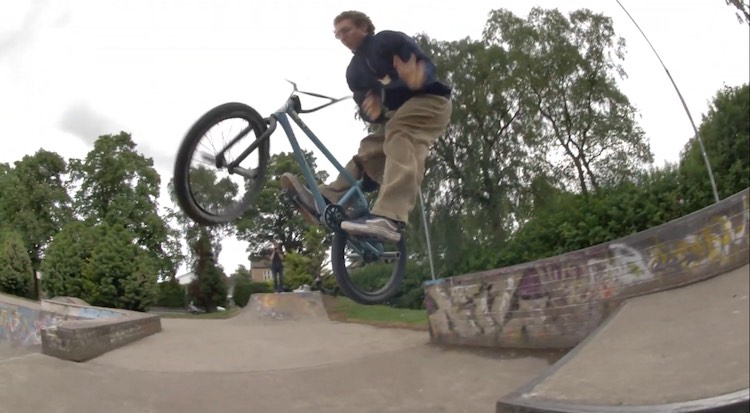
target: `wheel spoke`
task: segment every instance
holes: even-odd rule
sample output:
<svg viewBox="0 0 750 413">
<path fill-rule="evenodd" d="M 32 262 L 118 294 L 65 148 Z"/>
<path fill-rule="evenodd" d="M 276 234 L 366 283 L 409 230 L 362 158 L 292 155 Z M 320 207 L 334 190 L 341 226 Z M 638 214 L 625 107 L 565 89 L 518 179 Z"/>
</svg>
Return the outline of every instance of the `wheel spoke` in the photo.
<svg viewBox="0 0 750 413">
<path fill-rule="evenodd" d="M 204 225 L 211 225 L 227 223 L 241 216 L 255 200 L 263 185 L 269 158 L 269 144 L 267 140 L 248 149 L 267 128 L 266 121 L 251 108 L 243 104 L 230 103 L 215 107 L 198 120 L 188 132 L 180 147 L 175 168 L 175 192 L 181 209 L 193 220 Z M 236 158 L 231 152 L 241 153 L 247 150 L 251 156 L 233 163 L 225 162 Z M 213 141 L 214 137 L 219 139 L 216 143 L 225 145 L 218 147 Z M 230 128 L 230 134 L 224 133 Z"/>
<path fill-rule="evenodd" d="M 383 251 L 382 242 L 374 242 L 374 246 L 368 242 L 351 238 L 345 232 L 335 232 L 331 251 L 333 270 L 340 288 L 346 296 L 359 303 L 368 305 L 381 303 L 393 297 L 398 291 L 404 276 L 407 257 L 404 238 L 398 242 L 396 251 Z M 393 267 L 388 278 L 371 278 L 375 274 L 369 271 L 360 273 L 367 264 L 384 265 L 392 265 Z M 369 249 L 376 249 L 378 253 L 371 253 Z M 367 248 L 365 253 L 361 254 L 363 248 Z"/>
</svg>

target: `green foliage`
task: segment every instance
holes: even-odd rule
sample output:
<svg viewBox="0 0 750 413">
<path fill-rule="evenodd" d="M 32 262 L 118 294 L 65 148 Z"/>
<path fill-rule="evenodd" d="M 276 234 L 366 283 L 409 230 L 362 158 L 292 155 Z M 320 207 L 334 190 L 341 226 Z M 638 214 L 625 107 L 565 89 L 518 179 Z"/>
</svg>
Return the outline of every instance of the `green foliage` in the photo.
<svg viewBox="0 0 750 413">
<path fill-rule="evenodd" d="M 159 213 L 157 204 L 160 188 L 160 178 L 153 165 L 153 159 L 145 157 L 136 151 L 136 145 L 129 134 L 122 132 L 116 135 L 102 135 L 94 142 L 94 147 L 83 160 L 75 159 L 70 160 L 70 170 L 72 181 L 80 187 L 75 195 L 75 210 L 82 219 L 91 224 L 105 222 L 111 225 L 119 225 L 131 233 L 133 240 L 147 251 L 153 260 L 154 266 L 153 278 L 172 276 L 179 265 L 181 256 L 174 232 Z"/>
<path fill-rule="evenodd" d="M 433 251 L 440 276 L 447 276 L 471 269 L 491 267 L 522 224 L 549 206 L 556 194 L 572 191 L 586 194 L 626 182 L 652 160 L 648 143 L 636 120 L 636 110 L 618 87 L 616 79 L 624 75 L 621 64 L 625 50 L 624 41 L 616 36 L 610 18 L 587 10 L 579 10 L 563 16 L 559 11 L 534 8 L 524 19 L 502 9 L 490 13 L 481 39 L 445 42 L 431 39 L 425 35 L 417 36 L 417 41 L 436 63 L 439 75 L 454 87 L 451 125 L 436 144 L 428 160 L 423 188 Z M 419 263 L 427 263 L 421 211 L 416 207 L 410 215 L 409 249 Z"/>
<path fill-rule="evenodd" d="M 236 281 L 233 298 L 236 305 L 240 307 L 245 307 L 247 304 L 251 295 L 258 293 L 268 293 L 272 292 L 272 287 L 267 282 L 254 282 L 242 279 Z"/>
<path fill-rule="evenodd" d="M 295 252 L 290 252 L 285 255 L 284 264 L 284 269 L 283 286 L 285 290 L 293 290 L 304 284 L 310 285 L 313 283 L 315 275 L 311 269 L 312 258 Z"/>
<path fill-rule="evenodd" d="M 191 189 L 192 196 L 196 197 L 198 204 L 202 207 L 212 210 L 219 210 L 234 202 L 240 190 L 238 185 L 227 177 L 221 178 L 217 175 L 217 170 L 203 165 L 191 167 L 190 173 Z M 202 228 L 186 216 L 183 212 L 179 210 L 170 214 L 171 218 L 175 219 L 181 227 L 183 238 L 189 243 L 195 242 L 200 235 L 201 231 L 206 231 L 210 236 L 213 248 L 217 255 L 220 251 L 220 243 L 222 238 L 232 233 L 234 229 L 231 224 L 214 225 Z M 176 202 L 173 179 L 169 181 L 168 188 L 172 201 Z"/>
<path fill-rule="evenodd" d="M 723 87 L 715 95 L 698 129 L 713 170 L 720 198 L 725 198 L 750 186 L 750 86 L 746 84 L 738 87 Z M 714 202 L 710 184 L 708 173 L 699 143 L 693 137 L 684 148 L 680 165 L 680 181 L 684 183 L 682 187 L 688 211 L 693 211 L 704 207 Z"/>
<path fill-rule="evenodd" d="M 635 121 L 636 111 L 627 98 L 618 88 L 615 76 L 625 77 L 625 73 L 620 63 L 624 58 L 625 40 L 616 37 L 611 18 L 585 9 L 573 11 L 566 17 L 556 9 L 548 10 L 533 8 L 526 19 L 522 19 L 505 10 L 496 10 L 491 13 L 484 35 L 485 42 L 506 48 L 509 60 L 513 62 L 512 77 L 516 80 L 515 87 L 521 95 L 522 107 L 529 116 L 519 120 L 523 125 L 523 134 L 533 145 L 538 158 L 548 167 L 553 175 L 562 178 L 561 183 L 585 194 L 606 184 L 615 184 L 624 180 L 642 164 L 653 162 L 653 157 L 643 131 Z"/>
<path fill-rule="evenodd" d="M 146 311 L 156 298 L 156 280 L 154 276 L 155 269 L 148 254 L 133 243 L 132 234 L 121 226 L 102 223 L 99 229 L 99 236 L 96 244 L 91 252 L 91 258 L 86 264 L 81 275 L 84 281 L 84 300 L 93 305 L 120 308 L 139 311 Z"/>
<path fill-rule="evenodd" d="M 251 273 L 250 269 L 249 269 L 243 265 L 239 265 L 235 271 L 231 276 L 232 279 L 237 280 L 242 280 L 251 281 L 252 276 Z"/>
<path fill-rule="evenodd" d="M 92 227 L 83 222 L 75 221 L 66 225 L 50 244 L 48 253 L 42 264 L 42 286 L 49 296 L 65 295 L 81 298 L 92 305 L 141 311 L 146 311 L 158 296 L 155 276 L 156 268 L 153 257 L 134 242 L 132 233 L 120 225 L 112 225 L 105 223 Z"/>
<path fill-rule="evenodd" d="M 256 203 L 236 224 L 238 238 L 248 242 L 248 248 L 251 260 L 267 256 L 270 243 L 274 241 L 280 242 L 285 252 L 305 252 L 306 254 L 317 255 L 317 251 L 324 250 L 330 242 L 326 239 L 324 243 L 317 243 L 313 251 L 306 251 L 304 245 L 305 234 L 308 230 L 309 226 L 297 211 L 283 203 L 280 197 L 281 189 L 279 178 L 283 173 L 289 172 L 299 177 L 303 176 L 302 171 L 293 154 L 284 152 L 271 156 L 268 169 L 268 180 L 259 194 Z M 305 152 L 304 156 L 314 175 L 319 182 L 324 182 L 327 178 L 327 173 L 317 170 L 316 157 L 310 152 Z"/>
<path fill-rule="evenodd" d="M 316 290 L 321 290 L 328 294 L 336 296 L 340 293 L 340 289 L 334 276 L 331 271 L 326 271 L 321 275 L 320 284 L 313 284 L 311 287 Z"/>
<path fill-rule="evenodd" d="M 204 227 L 200 227 L 200 234 L 198 238 L 191 246 L 195 260 L 193 267 L 193 271 L 197 277 L 189 284 L 189 293 L 196 300 L 200 307 L 204 308 L 208 312 L 216 311 L 216 307 L 226 305 L 227 293 L 226 276 L 221 267 L 216 261 L 216 257 L 211 244 L 211 236 Z"/>
<path fill-rule="evenodd" d="M 513 63 L 503 49 L 483 41 L 462 40 L 453 42 L 434 41 L 424 36 L 418 36 L 418 40 L 424 50 L 433 57 L 440 77 L 446 79 L 453 87 L 453 109 L 451 122 L 447 130 L 438 140 L 427 162 L 427 173 L 423 186 L 428 209 L 446 209 L 450 215 L 461 215 L 461 224 L 473 228 L 485 228 L 483 232 L 476 231 L 475 235 L 489 242 L 502 240 L 511 229 L 512 221 L 527 208 L 527 200 L 521 196 L 513 196 L 525 180 L 531 179 L 535 170 L 526 166 L 530 150 L 519 133 L 519 120 L 526 116 L 521 105 L 520 95 L 514 87 L 514 80 L 510 72 Z M 415 209 L 409 220 L 421 224 L 421 211 Z M 424 238 L 411 236 L 417 241 Z M 425 250 L 422 244 L 418 250 Z"/>
<path fill-rule="evenodd" d="M 20 160 L 15 162 L 13 168 L 6 164 L 0 176 L 0 220 L 5 227 L 14 229 L 21 238 L 25 250 L 30 256 L 33 269 L 39 270 L 43 253 L 51 239 L 71 217 L 70 200 L 62 178 L 67 170 L 67 164 L 59 154 L 41 149 L 31 156 L 25 156 Z"/>
<path fill-rule="evenodd" d="M 184 308 L 187 306 L 186 291 L 184 287 L 180 285 L 176 279 L 171 279 L 166 281 L 165 281 L 158 284 L 158 294 L 156 302 L 156 306 L 171 308 Z"/>
<path fill-rule="evenodd" d="M 555 200 L 555 205 L 539 211 L 533 218 L 522 227 L 496 258 L 495 266 L 506 266 L 543 258 L 591 246 L 642 231 L 679 217 L 685 212 L 680 200 L 675 168 L 664 170 L 656 170 L 642 173 L 638 182 L 627 182 L 614 187 L 602 188 L 599 193 L 588 196 L 568 194 L 558 196 Z M 471 270 L 486 269 L 486 267 Z"/>
<path fill-rule="evenodd" d="M 412 261 L 407 262 L 404 281 L 395 296 L 387 302 L 382 304 L 400 308 L 408 308 L 417 309 L 424 308 L 424 292 L 422 287 L 422 283 L 430 278 L 429 268 Z M 372 263 L 359 268 L 350 270 L 350 275 L 354 283 L 360 288 L 371 291 L 382 287 L 393 272 L 395 263 Z"/>
<path fill-rule="evenodd" d="M 84 292 L 84 280 L 82 276 L 84 269 L 91 258 L 93 250 L 100 236 L 100 231 L 80 221 L 71 221 L 63 227 L 59 233 L 54 237 L 48 248 L 41 266 L 42 280 L 42 288 L 50 297 L 57 296 L 65 296 L 78 297 L 88 301 Z"/>
<path fill-rule="evenodd" d="M 31 298 L 32 294 L 32 279 L 33 275 L 32 264 L 29 255 L 25 250 L 22 238 L 18 233 L 9 231 L 3 231 L 0 235 L 0 292 L 14 295 L 26 298 Z"/>
</svg>

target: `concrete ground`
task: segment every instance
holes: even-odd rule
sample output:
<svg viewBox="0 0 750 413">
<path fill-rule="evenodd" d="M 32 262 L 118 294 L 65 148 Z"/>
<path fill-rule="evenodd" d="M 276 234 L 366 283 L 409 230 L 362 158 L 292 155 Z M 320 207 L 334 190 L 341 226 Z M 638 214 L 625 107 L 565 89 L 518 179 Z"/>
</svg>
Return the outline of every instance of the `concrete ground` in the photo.
<svg viewBox="0 0 750 413">
<path fill-rule="evenodd" d="M 381 328 L 345 323 L 283 321 L 272 323 L 253 322 L 241 316 L 227 320 L 162 319 L 163 332 L 111 352 L 85 363 L 67 362 L 35 353 L 0 359 L 0 413 L 95 413 L 286 412 L 492 412 L 499 396 L 512 391 L 544 371 L 552 361 L 538 356 L 439 348 L 428 344 L 428 334 L 424 332 Z"/>
<path fill-rule="evenodd" d="M 248 309 L 230 320 L 162 319 L 163 331 L 84 363 L 67 362 L 32 352 L 0 348 L 0 413 L 56 413 L 329 412 L 494 412 L 499 398 L 514 392 L 516 399 L 615 406 L 651 405 L 700 399 L 747 388 L 750 381 L 750 287 L 750 267 L 744 267 L 698 284 L 630 300 L 592 339 L 572 352 L 570 360 L 551 372 L 546 369 L 563 354 L 521 353 L 442 348 L 430 345 L 428 332 L 382 328 L 310 318 L 303 321 L 264 319 Z M 289 297 L 268 297 L 268 303 L 282 301 Z"/>
<path fill-rule="evenodd" d="M 697 284 L 632 299 L 588 341 L 572 352 L 569 360 L 535 385 L 526 389 L 521 399 L 606 406 L 660 405 L 667 403 L 682 403 L 720 396 L 747 389 L 750 384 L 750 274 L 750 266 L 746 266 Z"/>
</svg>

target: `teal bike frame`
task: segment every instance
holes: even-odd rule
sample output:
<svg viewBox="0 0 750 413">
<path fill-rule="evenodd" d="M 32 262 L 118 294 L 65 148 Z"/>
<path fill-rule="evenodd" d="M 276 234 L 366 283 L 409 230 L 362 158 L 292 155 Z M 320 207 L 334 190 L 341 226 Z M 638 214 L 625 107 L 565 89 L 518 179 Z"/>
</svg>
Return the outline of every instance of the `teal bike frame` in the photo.
<svg viewBox="0 0 750 413">
<path fill-rule="evenodd" d="M 275 130 L 278 122 L 281 125 L 293 149 L 294 155 L 302 170 L 309 189 L 313 195 L 320 221 L 328 228 L 333 231 L 340 230 L 339 228 L 331 227 L 325 218 L 325 210 L 329 207 L 318 188 L 318 184 L 309 165 L 304 157 L 302 150 L 292 128 L 289 118 L 296 123 L 312 142 L 334 166 L 343 177 L 352 185 L 338 202 L 331 201 L 331 203 L 343 207 L 353 199 L 369 212 L 369 206 L 364 194 L 361 180 L 356 180 L 338 161 L 321 141 L 304 122 L 300 119 L 299 114 L 304 113 L 311 113 L 351 97 L 335 98 L 314 93 L 299 91 L 295 83 L 289 82 L 294 86 L 294 90 L 283 106 L 276 111 L 266 120 L 269 126 L 267 130 L 245 152 L 249 154 L 263 139 L 268 139 Z M 306 110 L 301 108 L 300 100 L 296 93 L 304 94 L 330 100 L 328 103 Z M 383 248 L 380 242 L 377 247 L 368 242 L 355 243 L 349 242 L 350 246 L 354 248 L 358 253 L 363 254 L 362 247 L 378 255 L 383 255 Z"/>
</svg>

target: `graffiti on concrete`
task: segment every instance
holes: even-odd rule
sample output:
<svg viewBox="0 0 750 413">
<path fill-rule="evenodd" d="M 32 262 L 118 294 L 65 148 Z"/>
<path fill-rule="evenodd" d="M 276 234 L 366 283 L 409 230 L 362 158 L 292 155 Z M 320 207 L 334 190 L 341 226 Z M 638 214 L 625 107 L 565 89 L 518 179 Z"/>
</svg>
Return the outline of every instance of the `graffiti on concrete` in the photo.
<svg viewBox="0 0 750 413">
<path fill-rule="evenodd" d="M 744 195 L 742 199 L 743 211 L 735 216 L 721 215 L 710 217 L 706 225 L 673 242 L 656 244 L 650 252 L 651 260 L 648 265 L 656 271 L 678 271 L 690 269 L 717 262 L 722 263 L 731 259 L 733 253 L 742 253 L 741 249 L 733 248 L 747 243 L 749 215 L 748 202 L 748 196 Z"/>
<path fill-rule="evenodd" d="M 658 227 L 611 242 L 562 255 L 515 266 L 442 280 L 425 285 L 425 300 L 433 340 L 446 343 L 508 347 L 572 347 L 589 334 L 626 298 L 670 288 L 710 277 L 748 263 L 748 230 L 750 215 L 747 190 L 715 205 Z"/>
<path fill-rule="evenodd" d="M 313 318 L 327 318 L 327 313 L 318 292 L 295 292 L 293 293 L 271 294 L 253 294 L 250 299 L 250 305 L 256 315 L 266 318 L 282 320 L 290 319 Z"/>
<path fill-rule="evenodd" d="M 65 318 L 48 312 L 22 307 L 0 306 L 0 341 L 4 341 L 9 342 L 12 347 L 19 347 L 36 346 L 41 344 L 41 330 L 48 327 L 55 325 Z"/>
</svg>

